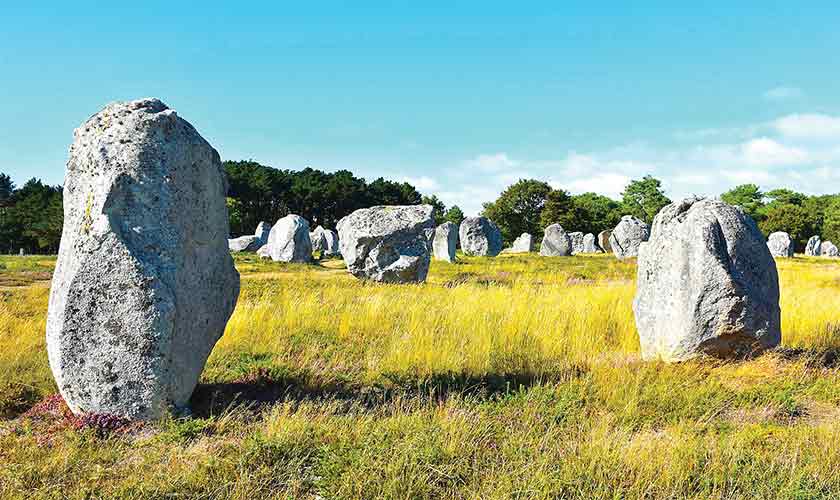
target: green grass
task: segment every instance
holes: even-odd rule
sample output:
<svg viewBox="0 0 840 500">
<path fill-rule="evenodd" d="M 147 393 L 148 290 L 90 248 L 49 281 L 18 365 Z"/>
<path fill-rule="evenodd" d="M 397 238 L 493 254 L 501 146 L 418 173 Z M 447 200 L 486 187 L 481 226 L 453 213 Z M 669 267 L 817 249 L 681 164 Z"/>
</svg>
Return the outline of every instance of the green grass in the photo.
<svg viewBox="0 0 840 500">
<path fill-rule="evenodd" d="M 640 362 L 631 306 L 636 266 L 607 257 L 541 258 L 534 256 L 503 256 L 496 259 L 468 258 L 457 264 L 434 263 L 427 284 L 400 286 L 372 285 L 353 279 L 336 259 L 309 266 L 273 264 L 250 256 L 236 256 L 244 280 L 238 309 L 211 357 L 193 400 L 194 416 L 109 434 L 90 427 L 69 425 L 66 418 L 28 418 L 20 416 L 56 390 L 48 369 L 43 340 L 48 289 L 43 280 L 29 280 L 26 273 L 50 273 L 52 259 L 2 257 L 0 294 L 0 498 L 835 498 L 840 496 L 840 319 L 840 261 L 798 258 L 780 262 L 784 346 L 757 359 L 735 362 L 701 360 L 675 365 Z"/>
</svg>

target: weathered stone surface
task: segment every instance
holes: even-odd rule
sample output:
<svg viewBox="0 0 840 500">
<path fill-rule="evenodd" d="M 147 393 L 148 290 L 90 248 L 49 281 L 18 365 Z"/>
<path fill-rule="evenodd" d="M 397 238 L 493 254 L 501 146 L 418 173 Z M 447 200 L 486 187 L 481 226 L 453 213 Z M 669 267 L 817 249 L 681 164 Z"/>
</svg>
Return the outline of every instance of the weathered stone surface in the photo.
<svg viewBox="0 0 840 500">
<path fill-rule="evenodd" d="M 818 235 L 810 237 L 806 245 L 805 254 L 809 256 L 820 256 L 821 239 Z"/>
<path fill-rule="evenodd" d="M 788 233 L 779 231 L 770 234 L 767 240 L 767 245 L 771 254 L 775 257 L 782 257 L 786 258 L 794 256 L 794 245 L 793 241 Z"/>
<path fill-rule="evenodd" d="M 603 252 L 608 253 L 612 253 L 612 251 L 610 243 L 611 231 L 607 230 L 600 232 L 597 236 L 597 243 L 599 247 Z"/>
<path fill-rule="evenodd" d="M 310 232 L 310 239 L 312 247 L 313 252 L 319 251 L 323 251 L 326 244 L 324 233 L 325 231 L 323 227 L 319 225 L 314 230 Z"/>
<path fill-rule="evenodd" d="M 458 225 L 451 222 L 445 222 L 436 228 L 433 241 L 433 246 L 434 256 L 436 259 L 448 262 L 455 262 L 456 258 L 456 253 L 458 238 Z"/>
<path fill-rule="evenodd" d="M 572 256 L 580 253 L 584 253 L 584 234 L 581 232 L 572 232 L 568 234 L 572 244 Z"/>
<path fill-rule="evenodd" d="M 59 389 L 70 408 L 77 413 L 94 412 L 118 415 L 134 419 L 158 419 L 173 409 L 185 408 L 213 347 L 222 334 L 239 296 L 239 277 L 227 247 L 228 221 L 225 202 L 226 180 L 218 154 L 191 125 L 157 99 L 112 103 L 76 129 L 64 185 L 64 228 L 51 291 L 47 327 L 47 348 L 51 367 Z"/>
<path fill-rule="evenodd" d="M 338 224 L 340 249 L 349 272 L 358 278 L 389 283 L 404 283 L 425 281 L 429 268 L 432 250 L 432 239 L 435 232 L 435 223 L 432 216 L 433 208 L 429 205 L 416 205 L 412 206 L 378 206 L 366 209 L 360 209 L 345 217 Z"/>
<path fill-rule="evenodd" d="M 294 214 L 290 214 L 278 220 L 271 230 L 268 244 L 268 252 L 272 260 L 276 262 L 299 263 L 306 263 L 311 261 L 313 252 L 308 223 L 304 218 Z"/>
<path fill-rule="evenodd" d="M 507 251 L 510 253 L 528 253 L 534 251 L 534 247 L 533 236 L 528 233 L 523 233 L 514 241 L 512 245 Z"/>
<path fill-rule="evenodd" d="M 254 252 L 259 249 L 262 245 L 257 236 L 249 235 L 233 239 L 228 240 L 229 250 L 234 253 L 243 252 Z"/>
<path fill-rule="evenodd" d="M 339 239 L 337 233 L 328 229 L 324 229 L 322 235 L 323 243 L 322 252 L 322 256 L 327 257 L 334 257 L 340 255 L 340 248 Z"/>
<path fill-rule="evenodd" d="M 826 241 L 821 243 L 820 250 L 820 255 L 824 257 L 838 257 L 840 254 L 837 247 L 830 241 Z"/>
<path fill-rule="evenodd" d="M 589 233 L 583 236 L 583 248 L 582 253 L 593 254 L 602 252 L 598 246 L 596 242 L 596 238 L 594 234 Z"/>
<path fill-rule="evenodd" d="M 637 256 L 639 246 L 644 242 L 648 240 L 650 232 L 648 225 L 641 220 L 631 215 L 625 215 L 611 233 L 609 240 L 609 244 L 613 253 L 620 259 L 624 259 Z"/>
<path fill-rule="evenodd" d="M 261 221 L 258 225 L 255 231 L 255 235 L 258 239 L 261 246 L 267 244 L 272 226 L 269 222 Z"/>
<path fill-rule="evenodd" d="M 461 248 L 465 254 L 473 256 L 496 256 L 502 251 L 502 237 L 499 228 L 491 221 L 485 217 L 467 217 L 462 222 L 460 226 L 459 233 Z"/>
<path fill-rule="evenodd" d="M 650 241 L 642 244 L 638 256 L 638 282 L 634 308 L 643 359 L 660 359 L 670 362 L 686 360 L 702 354 L 724 357 L 748 355 L 778 345 L 781 339 L 778 277 L 775 263 L 755 222 L 739 209 L 715 199 L 688 199 L 666 206 L 655 217 Z"/>
<path fill-rule="evenodd" d="M 266 244 L 259 248 L 256 253 L 262 259 L 271 259 L 270 251 L 268 244 Z"/>
<path fill-rule="evenodd" d="M 544 237 L 541 244 L 540 255 L 545 256 L 567 256 L 571 255 L 572 249 L 572 243 L 571 239 L 560 224 L 554 224 L 547 227 L 544 232 Z"/>
</svg>

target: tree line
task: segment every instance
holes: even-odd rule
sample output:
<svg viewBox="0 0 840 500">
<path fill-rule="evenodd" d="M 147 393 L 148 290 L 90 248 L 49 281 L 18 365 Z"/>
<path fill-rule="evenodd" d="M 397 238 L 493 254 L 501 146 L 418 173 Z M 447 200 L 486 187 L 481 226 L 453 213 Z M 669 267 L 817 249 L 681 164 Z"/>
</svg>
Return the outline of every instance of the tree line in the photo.
<svg viewBox="0 0 840 500">
<path fill-rule="evenodd" d="M 225 161 L 224 165 L 229 185 L 227 201 L 232 236 L 251 234 L 261 220 L 272 222 L 291 213 L 301 215 L 313 224 L 335 229 L 338 220 L 358 209 L 376 205 L 399 205 L 428 204 L 434 206 L 434 216 L 438 224 L 449 221 L 459 225 L 465 215 L 458 206 L 448 207 L 435 196 L 423 196 L 412 184 L 378 178 L 370 182 L 345 170 L 329 173 L 310 168 L 298 171 L 277 169 L 251 161 Z M 594 234 L 614 227 L 623 215 L 633 215 L 649 223 L 660 209 L 670 202 L 657 178 L 647 176 L 629 182 L 618 201 L 595 193 L 572 194 L 540 180 L 522 179 L 505 189 L 495 201 L 484 204 L 482 214 L 498 224 L 507 245 L 522 233 L 530 233 L 539 239 L 548 225 L 559 223 L 567 230 Z M 755 184 L 743 184 L 723 193 L 720 199 L 743 208 L 754 219 L 766 236 L 775 231 L 789 232 L 800 252 L 810 236 L 816 234 L 824 239 L 840 243 L 840 194 L 812 196 L 786 189 L 763 191 Z M 57 253 L 63 222 L 62 187 L 45 184 L 36 178 L 17 188 L 8 175 L 0 173 L 0 253 L 17 253 L 21 248 L 27 253 Z"/>
</svg>

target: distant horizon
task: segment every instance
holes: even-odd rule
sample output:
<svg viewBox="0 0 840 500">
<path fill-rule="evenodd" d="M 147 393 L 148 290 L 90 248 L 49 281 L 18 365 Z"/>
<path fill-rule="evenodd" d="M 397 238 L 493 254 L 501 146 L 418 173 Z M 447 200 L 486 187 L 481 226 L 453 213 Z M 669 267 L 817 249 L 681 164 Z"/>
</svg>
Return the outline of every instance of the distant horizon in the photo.
<svg viewBox="0 0 840 500">
<path fill-rule="evenodd" d="M 143 6 L 103 5 L 83 1 L 69 6 L 60 2 L 6 7 L 0 64 L 5 92 L 0 93 L 0 169 L 20 184 L 35 176 L 52 185 L 62 184 L 72 130 L 111 101 L 158 97 L 192 123 L 225 160 L 251 160 L 280 169 L 348 170 L 360 177 L 405 181 L 472 216 L 518 178 L 536 178 L 575 194 L 593 192 L 616 198 L 629 181 L 649 174 L 662 180 L 666 193 L 675 200 L 692 194 L 714 196 L 742 183 L 756 183 L 766 190 L 783 187 L 814 195 L 840 192 L 840 98 L 835 75 L 826 70 L 840 63 L 839 5 L 822 1 L 803 7 L 716 1 L 697 7 L 655 1 L 606 7 L 536 2 L 526 8 L 498 2 L 464 2 L 453 5 L 351 5 L 331 1 L 318 6 L 260 4 L 248 8 L 209 2 L 200 9 L 154 1 Z M 156 6 L 166 6 L 167 17 L 158 16 Z"/>
</svg>

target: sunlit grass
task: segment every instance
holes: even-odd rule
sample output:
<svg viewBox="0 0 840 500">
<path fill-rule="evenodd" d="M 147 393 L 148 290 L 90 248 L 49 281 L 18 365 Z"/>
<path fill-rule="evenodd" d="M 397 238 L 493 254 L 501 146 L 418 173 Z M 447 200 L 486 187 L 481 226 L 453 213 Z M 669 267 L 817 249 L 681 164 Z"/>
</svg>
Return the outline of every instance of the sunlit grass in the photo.
<svg viewBox="0 0 840 500">
<path fill-rule="evenodd" d="M 675 365 L 640 362 L 632 306 L 636 266 L 606 256 L 563 258 L 507 255 L 495 259 L 467 258 L 456 264 L 434 263 L 427 284 L 398 286 L 368 284 L 348 276 L 337 259 L 310 265 L 282 265 L 238 255 L 243 284 L 239 305 L 204 372 L 192 419 L 167 421 L 127 437 L 104 438 L 69 429 L 52 430 L 46 446 L 43 428 L 17 416 L 54 390 L 43 344 L 48 287 L 16 279 L 28 272 L 48 272 L 53 262 L 47 258 L 2 257 L 9 285 L 0 287 L 0 470 L 0 498 L 85 497 L 159 498 L 164 496 L 238 498 L 488 498 L 835 497 L 840 495 L 840 445 L 840 360 L 840 260 L 798 258 L 779 261 L 784 347 L 753 360 L 737 362 L 701 360 Z"/>
</svg>

